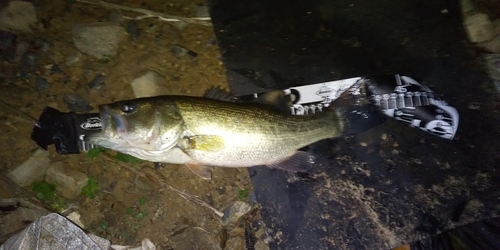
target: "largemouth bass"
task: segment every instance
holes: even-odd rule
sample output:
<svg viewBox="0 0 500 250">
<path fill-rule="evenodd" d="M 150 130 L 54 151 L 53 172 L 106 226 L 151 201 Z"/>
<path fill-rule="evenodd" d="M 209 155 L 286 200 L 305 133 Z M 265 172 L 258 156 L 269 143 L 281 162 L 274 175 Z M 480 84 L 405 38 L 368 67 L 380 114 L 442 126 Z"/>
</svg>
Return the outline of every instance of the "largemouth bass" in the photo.
<svg viewBox="0 0 500 250">
<path fill-rule="evenodd" d="M 211 179 L 212 166 L 223 167 L 248 167 L 260 165 L 292 171 L 306 170 L 314 161 L 314 156 L 298 150 L 317 141 L 354 134 L 367 130 L 381 123 L 384 119 L 375 106 L 366 100 L 350 97 L 337 99 L 326 111 L 304 116 L 291 115 L 285 110 L 290 110 L 282 91 L 273 91 L 265 94 L 255 102 L 232 102 L 229 94 L 221 94 L 222 100 L 203 97 L 181 96 L 159 96 L 120 101 L 99 106 L 103 128 L 102 133 L 92 135 L 87 141 L 104 147 L 134 156 L 147 161 L 180 164 L 184 164 L 194 173 L 205 179 Z"/>
</svg>

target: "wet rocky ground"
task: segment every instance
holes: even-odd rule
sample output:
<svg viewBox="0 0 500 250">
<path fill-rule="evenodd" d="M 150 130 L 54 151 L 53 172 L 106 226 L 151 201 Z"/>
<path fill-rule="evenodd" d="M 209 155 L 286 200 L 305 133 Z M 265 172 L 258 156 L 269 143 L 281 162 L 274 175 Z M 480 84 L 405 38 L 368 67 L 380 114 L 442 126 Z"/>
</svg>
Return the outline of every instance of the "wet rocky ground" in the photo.
<svg viewBox="0 0 500 250">
<path fill-rule="evenodd" d="M 153 0 L 137 1 L 106 1 L 79 0 L 56 3 L 45 0 L 24 1 L 0 1 L 0 167 L 2 171 L 0 189 L 0 243 L 37 218 L 49 212 L 59 212 L 72 220 L 88 232 L 110 240 L 112 244 L 138 246 L 147 238 L 158 249 L 269 249 L 265 226 L 260 219 L 259 207 L 255 202 L 250 179 L 246 169 L 216 169 L 212 181 L 202 180 L 182 166 L 164 164 L 156 168 L 150 162 L 138 162 L 131 158 L 109 151 L 75 155 L 59 155 L 52 146 L 48 151 L 41 150 L 29 137 L 35 120 L 47 105 L 63 112 L 97 112 L 97 105 L 125 99 L 156 94 L 200 95 L 211 86 L 227 87 L 226 76 L 213 28 L 210 22 L 202 20 L 209 15 L 204 1 L 182 0 L 165 2 Z M 484 6 L 467 14 L 464 6 L 462 10 L 469 41 L 482 51 L 486 51 L 485 65 L 498 90 L 500 40 L 498 10 Z M 422 163 L 403 149 L 416 145 L 420 150 L 426 143 L 424 135 L 393 136 L 387 128 L 378 130 L 380 136 L 373 139 L 387 164 L 387 172 L 393 171 L 396 166 L 393 161 L 400 160 L 421 168 Z M 442 187 L 438 185 L 427 190 L 419 189 L 417 194 L 429 204 L 437 203 L 438 197 L 458 197 L 465 180 L 448 178 Z M 327 193 L 334 197 L 355 198 L 361 204 L 376 203 L 374 188 L 343 184 L 337 180 L 331 180 L 343 192 Z M 354 162 L 347 156 L 337 156 L 338 166 L 346 166 L 340 174 L 361 183 L 374 174 L 365 165 Z M 424 162 L 423 166 L 436 166 L 444 171 L 454 172 L 453 166 L 463 159 L 451 157 L 452 161 Z M 471 216 L 481 210 L 490 210 L 478 202 L 473 200 L 459 205 Z M 476 179 L 480 190 L 490 190 L 491 175 L 482 173 L 471 177 Z M 468 114 L 486 108 L 479 102 L 466 101 L 470 104 L 460 110 L 470 117 L 481 117 Z M 337 155 L 341 150 L 340 143 L 323 142 L 315 146 L 327 148 Z M 357 153 L 373 153 L 364 140 L 361 146 L 368 149 Z M 457 103 L 458 95 L 448 96 L 452 103 Z M 341 42 L 358 46 L 356 39 Z M 185 21 L 175 23 L 170 20 L 179 17 Z M 447 15 L 449 10 L 442 7 L 440 14 Z M 328 197 L 318 192 L 320 202 Z M 482 99 L 465 95 L 471 100 Z M 396 215 L 407 218 L 405 212 Z M 185 19 L 181 17 L 194 17 L 200 19 Z M 490 147 L 492 156 L 496 147 Z M 424 152 L 415 155 L 425 157 Z"/>
<path fill-rule="evenodd" d="M 138 246 L 146 237 L 159 249 L 242 249 L 251 245 L 257 249 L 266 249 L 264 224 L 259 220 L 259 207 L 252 202 L 252 186 L 246 169 L 216 169 L 211 181 L 206 181 L 194 175 L 185 167 L 165 164 L 156 169 L 151 162 L 138 162 L 109 151 L 92 154 L 60 155 L 50 146 L 48 151 L 41 150 L 29 137 L 35 121 L 47 105 L 63 112 L 97 112 L 97 105 L 118 100 L 154 94 L 202 95 L 210 86 L 228 86 L 211 22 L 190 19 L 185 22 L 172 22 L 164 20 L 169 15 L 184 17 L 208 17 L 208 11 L 204 2 L 195 0 L 161 1 L 109 1 L 105 7 L 94 1 L 51 1 L 37 0 L 25 2 L 13 1 L 9 3 L 2 1 L 0 7 L 0 101 L 0 167 L 3 174 L 0 184 L 0 198 L 15 202 L 7 207 L 12 208 L 21 203 L 17 199 L 28 199 L 50 211 L 68 215 L 86 231 L 110 240 L 112 244 Z M 45 212 L 25 214 L 18 211 L 16 224 L 6 224 L 6 216 L 15 214 L 14 208 L 11 212 L 3 211 L 1 229 L 2 241 Z M 28 170 L 12 172 L 20 166 Z M 213 211 L 223 211 L 223 217 Z"/>
</svg>

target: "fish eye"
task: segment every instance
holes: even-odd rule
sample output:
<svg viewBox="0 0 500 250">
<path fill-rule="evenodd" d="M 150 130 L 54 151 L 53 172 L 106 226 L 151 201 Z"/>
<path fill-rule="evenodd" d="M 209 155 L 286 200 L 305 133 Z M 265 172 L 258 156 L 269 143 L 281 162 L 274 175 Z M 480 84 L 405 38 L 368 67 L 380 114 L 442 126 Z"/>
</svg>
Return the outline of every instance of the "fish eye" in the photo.
<svg viewBox="0 0 500 250">
<path fill-rule="evenodd" d="M 123 111 L 125 113 L 130 113 L 134 111 L 134 105 L 131 103 L 124 103 L 121 109 L 121 111 Z"/>
</svg>

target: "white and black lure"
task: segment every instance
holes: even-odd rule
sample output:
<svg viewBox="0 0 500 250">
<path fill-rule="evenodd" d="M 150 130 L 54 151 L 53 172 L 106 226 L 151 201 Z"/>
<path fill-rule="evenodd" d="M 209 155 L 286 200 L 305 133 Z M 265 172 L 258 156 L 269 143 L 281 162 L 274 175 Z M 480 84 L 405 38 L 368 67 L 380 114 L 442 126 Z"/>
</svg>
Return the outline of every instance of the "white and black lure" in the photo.
<svg viewBox="0 0 500 250">
<path fill-rule="evenodd" d="M 295 87 L 283 90 L 293 103 L 290 108 L 293 115 L 307 115 L 322 111 L 324 107 L 328 107 L 332 101 L 336 100 L 342 94 L 347 91 L 352 95 L 360 95 L 360 88 L 366 88 L 367 96 L 386 115 L 400 121 L 407 123 L 411 126 L 446 139 L 452 139 L 456 133 L 459 121 L 459 115 L 456 109 L 443 100 L 430 89 L 409 77 L 396 74 L 388 74 L 364 77 L 358 77 Z M 254 93 L 256 94 L 239 97 L 243 100 L 247 100 L 258 97 L 261 93 Z"/>
</svg>

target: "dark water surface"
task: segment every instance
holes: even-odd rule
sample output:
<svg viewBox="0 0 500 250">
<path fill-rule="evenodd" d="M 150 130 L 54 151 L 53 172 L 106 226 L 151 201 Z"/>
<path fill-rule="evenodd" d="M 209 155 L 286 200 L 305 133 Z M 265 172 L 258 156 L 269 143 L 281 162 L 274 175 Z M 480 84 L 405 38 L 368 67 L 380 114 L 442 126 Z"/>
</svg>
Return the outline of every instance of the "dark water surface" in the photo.
<svg viewBox="0 0 500 250">
<path fill-rule="evenodd" d="M 458 1 L 437 0 L 415 1 L 316 1 L 210 0 L 211 13 L 231 89 L 239 95 L 272 89 L 277 89 L 374 74 L 395 73 L 409 76 L 431 88 L 459 112 L 460 122 L 457 134 L 451 141 L 434 136 L 396 121 L 389 121 L 374 129 L 350 138 L 326 140 L 309 146 L 306 150 L 318 156 L 319 160 L 311 178 L 290 182 L 283 171 L 259 167 L 250 169 L 257 200 L 263 205 L 262 212 L 266 223 L 275 239 L 272 245 L 279 249 L 383 249 L 424 238 L 458 226 L 498 216 L 500 211 L 499 187 L 500 151 L 499 106 L 497 95 L 485 70 L 481 52 L 468 42 L 463 26 Z"/>
</svg>

